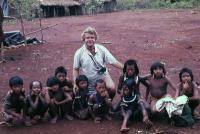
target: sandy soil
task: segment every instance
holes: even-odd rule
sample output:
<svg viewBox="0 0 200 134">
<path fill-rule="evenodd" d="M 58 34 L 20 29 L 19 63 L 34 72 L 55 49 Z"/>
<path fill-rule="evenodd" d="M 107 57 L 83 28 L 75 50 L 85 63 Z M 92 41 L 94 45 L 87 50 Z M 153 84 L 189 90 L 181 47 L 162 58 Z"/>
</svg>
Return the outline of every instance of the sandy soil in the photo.
<svg viewBox="0 0 200 134">
<path fill-rule="evenodd" d="M 24 79 L 26 89 L 28 89 L 29 82 L 33 80 L 40 80 L 45 84 L 47 77 L 54 75 L 54 71 L 57 66 L 65 66 L 68 70 L 68 77 L 72 79 L 72 70 L 73 56 L 75 52 L 82 44 L 80 36 L 82 31 L 88 26 L 95 27 L 99 35 L 97 43 L 103 43 L 113 54 L 117 59 L 123 63 L 130 58 L 137 59 L 140 70 L 140 74 L 143 75 L 147 74 L 152 63 L 160 60 L 166 63 L 167 75 L 173 80 L 174 84 L 178 84 L 178 74 L 181 68 L 188 67 L 192 69 L 194 73 L 194 77 L 196 81 L 200 81 L 200 44 L 200 14 L 199 10 L 194 11 L 188 10 L 136 10 L 134 11 L 126 11 L 111 13 L 87 16 L 68 17 L 45 19 L 42 20 L 43 27 L 51 25 L 58 24 L 58 25 L 47 30 L 43 31 L 45 44 L 41 45 L 37 45 L 8 50 L 5 53 L 6 63 L 0 64 L 0 82 L 0 97 L 2 100 L 8 90 L 9 90 L 8 81 L 11 76 L 18 75 Z M 17 128 L 0 128 L 0 134 L 6 134 L 12 133 L 21 134 L 34 134 L 36 133 L 41 134 L 46 133 L 50 134 L 57 133 L 62 134 L 66 133 L 83 134 L 91 133 L 102 134 L 117 134 L 119 131 L 121 121 L 117 118 L 112 121 L 106 121 L 98 125 L 93 123 L 92 120 L 84 121 L 73 120 L 72 122 L 68 121 L 59 121 L 57 124 L 53 125 L 47 123 L 28 128 L 23 127 Z M 172 127 L 164 121 L 160 121 L 159 120 L 154 122 L 154 127 L 150 130 L 145 130 L 143 124 L 134 122 L 130 124 L 131 127 L 130 134 L 138 133 L 142 134 L 149 133 L 166 133 L 170 134 L 175 133 L 183 134 L 192 133 L 197 134 L 200 127 L 198 122 L 191 128 L 180 128 Z M 39 20 L 35 20 L 30 22 L 25 22 L 25 29 L 26 33 L 39 29 Z M 17 23 L 4 24 L 4 31 L 16 30 L 20 30 L 21 25 L 17 21 Z M 110 72 L 116 84 L 117 84 L 121 71 L 109 66 Z M 39 33 L 32 35 L 40 39 L 42 34 Z M 173 94 L 170 88 L 169 91 Z M 141 92 L 144 93 L 143 89 Z"/>
</svg>

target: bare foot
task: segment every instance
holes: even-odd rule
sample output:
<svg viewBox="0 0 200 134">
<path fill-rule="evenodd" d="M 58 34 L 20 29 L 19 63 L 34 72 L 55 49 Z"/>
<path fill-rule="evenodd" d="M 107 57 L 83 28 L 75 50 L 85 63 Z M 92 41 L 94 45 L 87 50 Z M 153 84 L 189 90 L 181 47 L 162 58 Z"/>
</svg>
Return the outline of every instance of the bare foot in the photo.
<svg viewBox="0 0 200 134">
<path fill-rule="evenodd" d="M 94 120 L 95 123 L 100 123 L 101 122 L 101 118 L 100 117 L 96 117 Z"/>
<path fill-rule="evenodd" d="M 105 115 L 104 119 L 105 118 L 107 120 L 111 121 L 112 119 L 112 117 L 108 115 Z"/>
<path fill-rule="evenodd" d="M 130 128 L 124 127 L 123 127 L 119 130 L 122 132 L 126 132 L 130 130 Z"/>
<path fill-rule="evenodd" d="M 146 129 L 150 129 L 151 128 L 153 124 L 150 120 L 147 120 L 144 122 L 145 126 Z"/>
</svg>

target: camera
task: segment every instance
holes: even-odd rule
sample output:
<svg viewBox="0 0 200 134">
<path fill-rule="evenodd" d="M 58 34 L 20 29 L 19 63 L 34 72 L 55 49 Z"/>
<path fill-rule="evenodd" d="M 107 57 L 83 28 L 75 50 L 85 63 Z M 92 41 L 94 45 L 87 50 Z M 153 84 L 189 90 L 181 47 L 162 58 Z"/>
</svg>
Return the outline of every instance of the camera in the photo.
<svg viewBox="0 0 200 134">
<path fill-rule="evenodd" d="M 102 68 L 98 70 L 98 74 L 101 75 L 105 73 L 106 72 L 106 68 L 104 67 L 102 67 Z"/>
</svg>

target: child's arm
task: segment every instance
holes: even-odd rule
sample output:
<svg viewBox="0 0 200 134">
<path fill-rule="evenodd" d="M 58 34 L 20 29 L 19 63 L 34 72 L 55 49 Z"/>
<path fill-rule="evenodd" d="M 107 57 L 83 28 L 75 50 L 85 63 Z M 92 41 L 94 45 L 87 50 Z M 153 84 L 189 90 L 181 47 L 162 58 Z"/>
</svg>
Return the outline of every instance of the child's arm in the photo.
<svg viewBox="0 0 200 134">
<path fill-rule="evenodd" d="M 45 88 L 43 89 L 42 90 L 42 91 L 39 95 L 40 98 L 42 103 L 45 105 L 48 105 L 50 102 L 50 97 L 48 91 L 48 90 L 49 89 Z"/>
<path fill-rule="evenodd" d="M 190 100 L 200 100 L 198 88 L 196 84 L 195 83 L 191 83 L 194 85 L 194 89 L 193 92 L 194 90 L 193 96 L 188 99 Z"/>
<path fill-rule="evenodd" d="M 93 107 L 95 107 L 94 104 L 93 99 L 93 95 L 91 95 L 88 100 L 89 112 L 93 119 L 97 118 L 96 117 L 93 111 Z"/>
<path fill-rule="evenodd" d="M 72 98 L 68 93 L 64 92 L 65 96 L 65 99 L 59 102 L 55 100 L 55 103 L 58 105 L 63 104 L 67 102 L 72 101 Z"/>
<path fill-rule="evenodd" d="M 117 93 L 121 94 L 122 92 L 122 88 L 123 76 L 120 76 L 118 84 Z"/>
<path fill-rule="evenodd" d="M 36 109 L 39 103 L 39 96 L 36 96 L 36 99 L 34 103 L 33 100 L 32 101 L 31 96 L 28 96 L 28 100 L 30 104 L 30 106 L 34 109 Z"/>
<path fill-rule="evenodd" d="M 175 98 L 178 97 L 179 93 L 179 91 L 171 81 L 168 77 L 165 76 L 167 80 L 169 85 L 175 92 Z"/>
<path fill-rule="evenodd" d="M 151 75 L 147 75 L 143 77 L 140 77 L 140 80 L 142 84 L 146 87 L 145 99 L 147 102 L 148 98 L 150 91 L 150 83 L 148 82 L 148 78 L 152 76 Z"/>
</svg>

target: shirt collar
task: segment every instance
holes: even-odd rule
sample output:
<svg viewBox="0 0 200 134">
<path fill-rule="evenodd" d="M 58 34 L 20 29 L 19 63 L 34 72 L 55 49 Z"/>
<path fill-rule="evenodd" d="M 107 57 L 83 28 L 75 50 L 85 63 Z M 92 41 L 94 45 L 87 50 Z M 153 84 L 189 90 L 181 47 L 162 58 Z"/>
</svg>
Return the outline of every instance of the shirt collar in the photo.
<svg viewBox="0 0 200 134">
<path fill-rule="evenodd" d="M 86 52 L 87 50 L 88 54 L 92 55 L 90 51 L 87 49 L 86 44 L 84 44 L 84 48 Z M 96 44 L 94 44 L 95 50 L 95 55 L 98 51 L 98 49 Z"/>
</svg>

